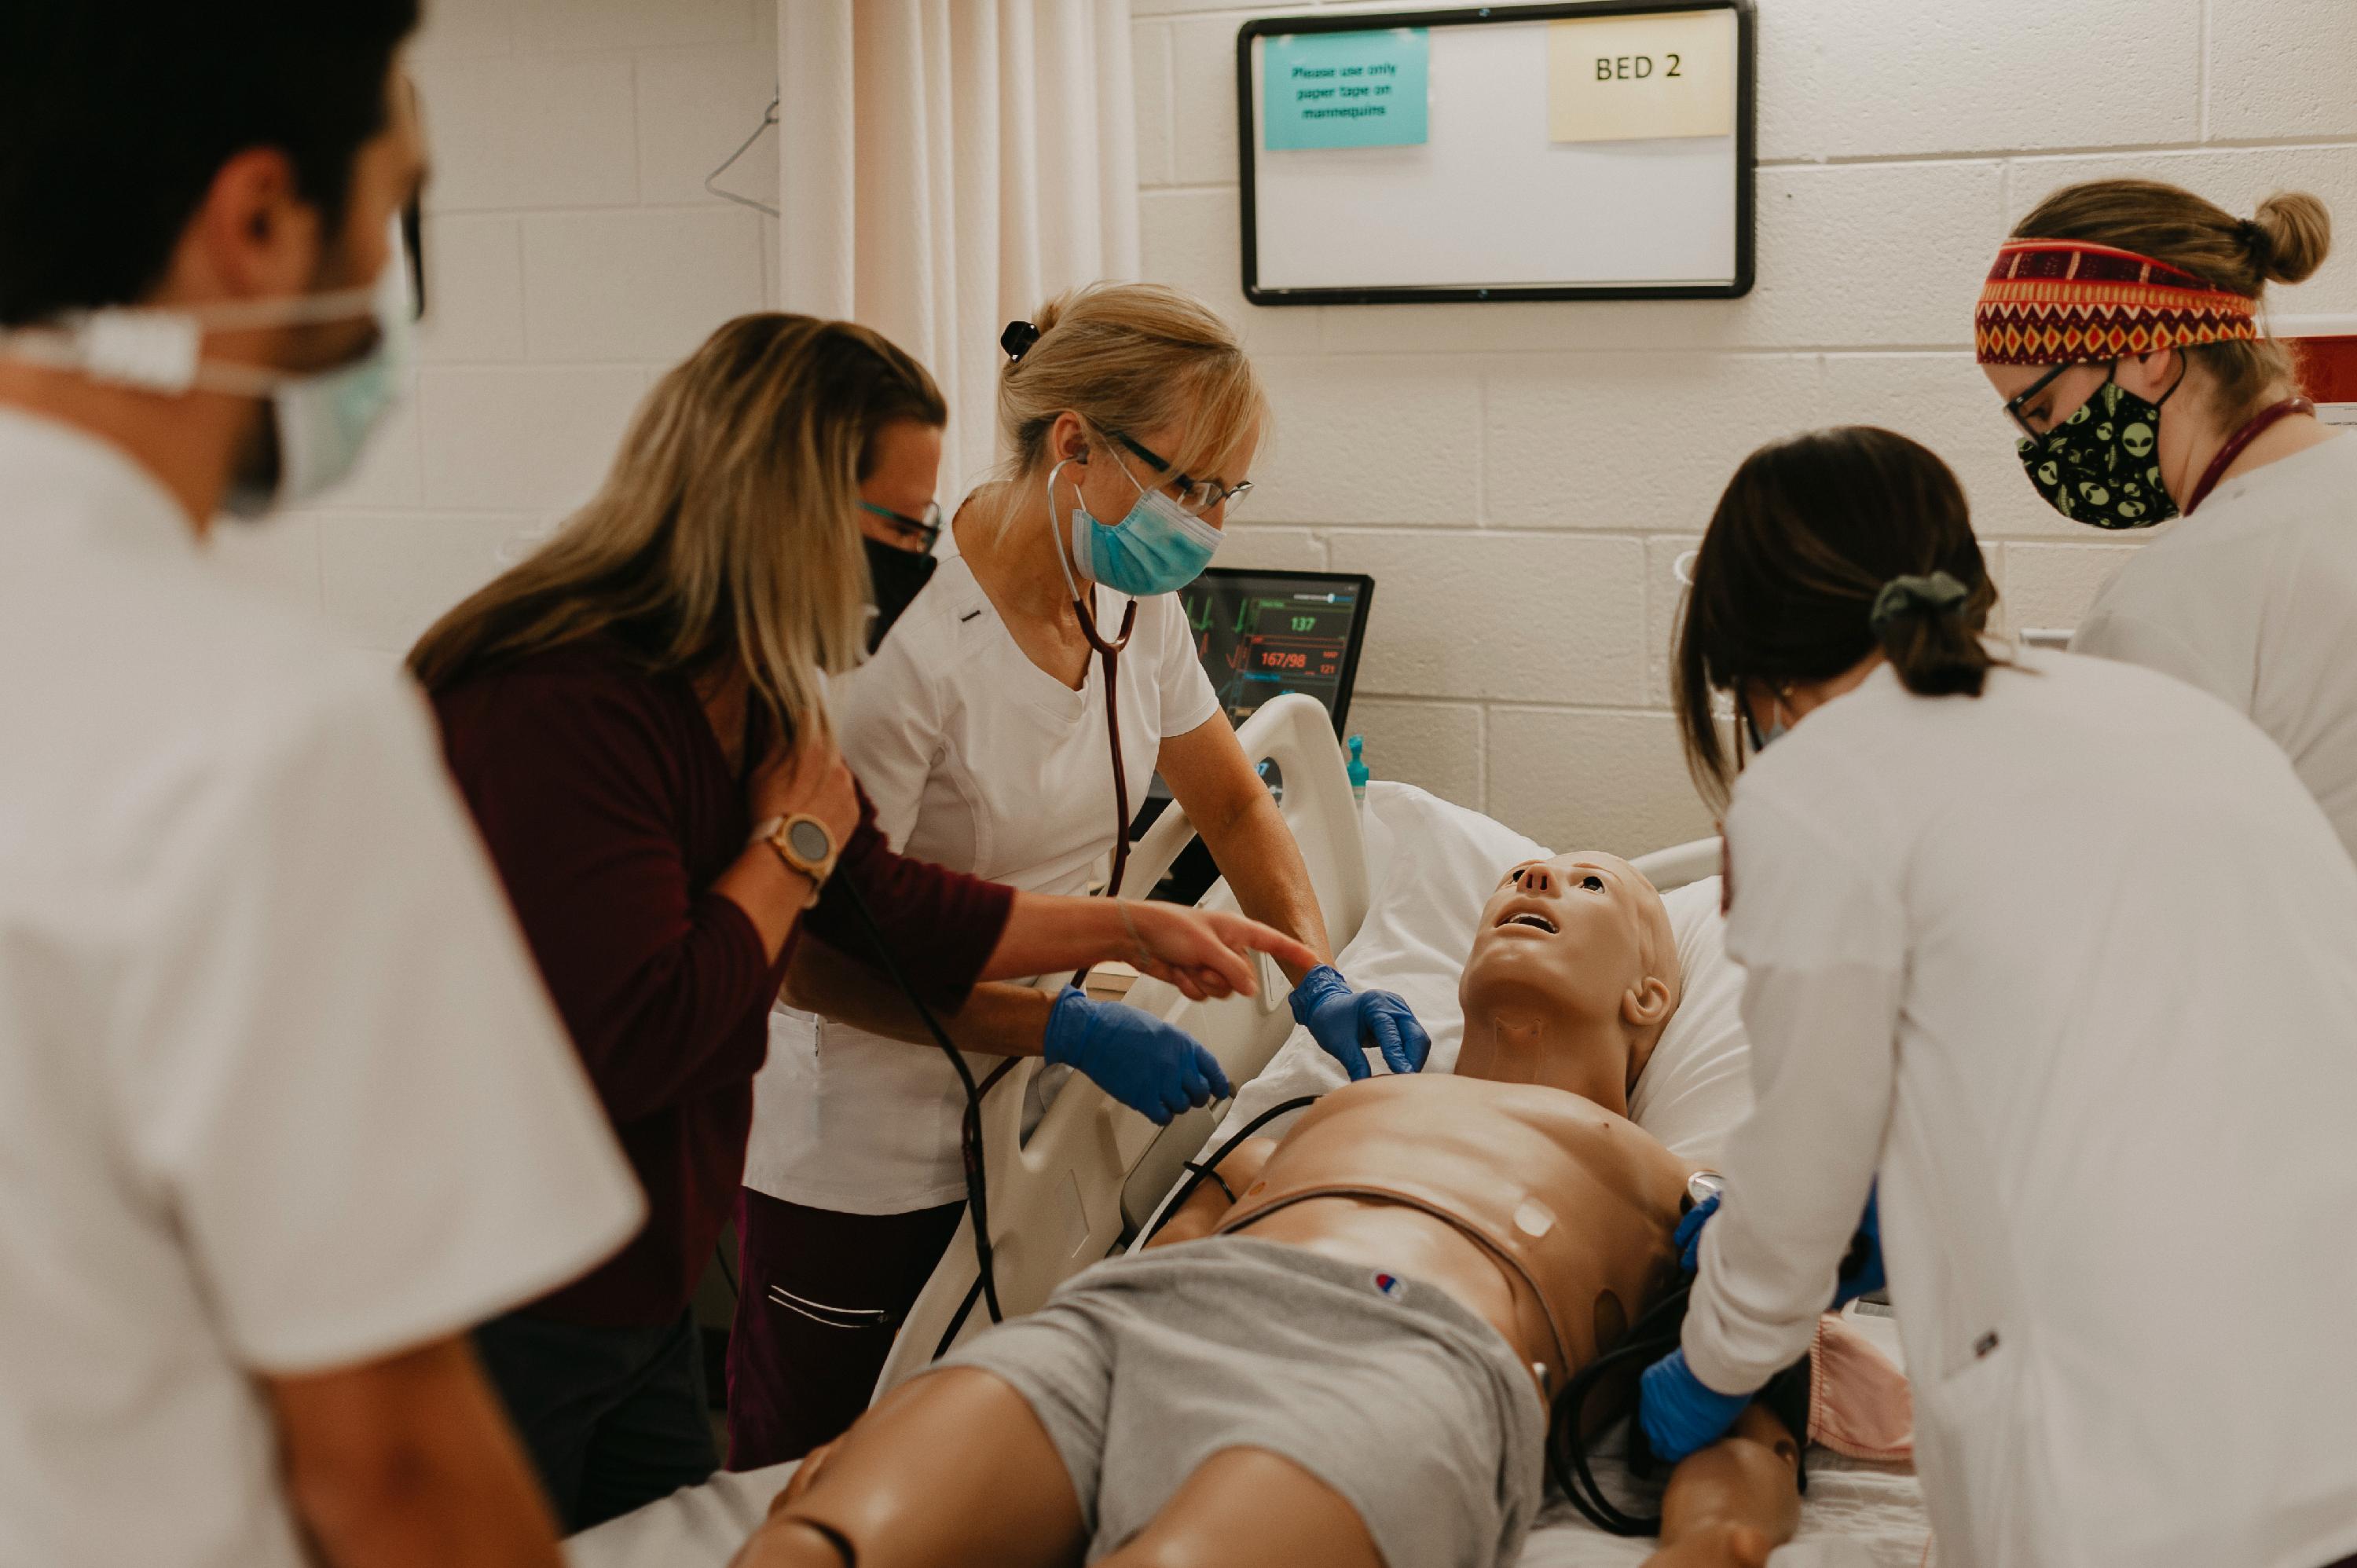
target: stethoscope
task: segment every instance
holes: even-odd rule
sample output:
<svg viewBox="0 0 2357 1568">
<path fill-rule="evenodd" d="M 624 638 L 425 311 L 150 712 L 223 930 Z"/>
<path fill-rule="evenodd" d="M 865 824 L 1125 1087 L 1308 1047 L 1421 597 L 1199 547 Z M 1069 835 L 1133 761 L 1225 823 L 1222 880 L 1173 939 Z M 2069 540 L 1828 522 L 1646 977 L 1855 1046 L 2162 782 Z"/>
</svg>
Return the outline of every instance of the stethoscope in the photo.
<svg viewBox="0 0 2357 1568">
<path fill-rule="evenodd" d="M 1134 635 L 1138 601 L 1131 596 L 1125 609 L 1118 633 L 1109 641 L 1102 633 L 1088 600 L 1094 596 L 1082 592 L 1070 558 L 1070 545 L 1057 526 L 1053 486 L 1063 467 L 1077 459 L 1068 458 L 1054 465 L 1046 481 L 1049 530 L 1072 595 L 1071 603 L 1083 637 L 1098 659 L 1103 674 L 1105 714 L 1116 811 L 1116 831 L 1110 873 L 1103 893 L 1118 902 L 1131 845 L 1129 796 L 1119 727 L 1117 671 L 1119 657 Z M 1071 983 L 1081 987 L 1088 972 L 1088 965 L 1075 972 Z"/>
</svg>

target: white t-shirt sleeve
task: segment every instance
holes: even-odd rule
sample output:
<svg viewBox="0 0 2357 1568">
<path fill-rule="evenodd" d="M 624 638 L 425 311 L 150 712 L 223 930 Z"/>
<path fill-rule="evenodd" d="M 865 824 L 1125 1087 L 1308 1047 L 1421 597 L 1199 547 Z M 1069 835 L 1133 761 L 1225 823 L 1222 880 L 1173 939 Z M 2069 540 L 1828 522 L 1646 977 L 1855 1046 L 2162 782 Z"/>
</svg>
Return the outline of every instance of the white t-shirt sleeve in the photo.
<svg viewBox="0 0 2357 1568">
<path fill-rule="evenodd" d="M 1890 882 L 1846 842 L 1776 802 L 1755 797 L 1738 800 L 1726 823 L 1733 893 L 1726 946 L 1747 973 L 1742 1015 L 1751 1043 L 1756 1109 L 1727 1140 L 1725 1207 L 1705 1230 L 1700 1271 L 1682 1334 L 1690 1368 L 1707 1386 L 1729 1393 L 1752 1391 L 1803 1355 L 1835 1290 L 1836 1267 L 1857 1229 L 1880 1157 L 1894 1087 L 1894 1039 L 1906 966 L 1904 917 Z"/>
<path fill-rule="evenodd" d="M 1202 666 L 1183 602 L 1174 593 L 1162 598 L 1163 633 L 1157 670 L 1162 715 L 1162 736 L 1167 739 L 1186 735 L 1220 713 L 1219 697 Z"/>
<path fill-rule="evenodd" d="M 580 1275 L 625 1242 L 643 1219 L 643 1203 L 441 761 L 430 715 L 416 694 L 376 678 L 321 682 L 287 711 L 231 718 L 244 732 L 169 816 L 145 867 L 131 989 L 112 1044 L 121 1115 L 142 1181 L 180 1230 L 228 1339 L 242 1360 L 263 1372 L 293 1373 L 360 1364 L 455 1333 Z"/>
<path fill-rule="evenodd" d="M 876 807 L 877 826 L 894 850 L 903 850 L 921 810 L 926 786 L 943 743 L 940 696 L 927 671 L 941 654 L 931 650 L 931 628 L 906 613 L 870 660 L 839 684 L 840 696 L 833 710 L 844 757 Z"/>
</svg>

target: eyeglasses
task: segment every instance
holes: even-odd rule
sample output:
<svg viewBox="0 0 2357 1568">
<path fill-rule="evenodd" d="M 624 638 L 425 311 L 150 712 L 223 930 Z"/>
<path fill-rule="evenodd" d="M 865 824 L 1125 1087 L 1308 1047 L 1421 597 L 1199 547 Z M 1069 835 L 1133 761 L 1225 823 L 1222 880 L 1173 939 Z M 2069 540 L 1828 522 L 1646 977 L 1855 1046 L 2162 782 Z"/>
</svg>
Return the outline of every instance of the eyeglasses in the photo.
<svg viewBox="0 0 2357 1568">
<path fill-rule="evenodd" d="M 930 553 L 942 532 L 942 525 L 941 510 L 937 503 L 928 503 L 922 519 L 911 518 L 877 505 L 862 500 L 858 503 L 862 510 L 887 521 L 897 531 L 903 547 L 917 553 Z"/>
<path fill-rule="evenodd" d="M 2074 365 L 2067 363 L 2055 366 L 2018 394 L 2005 403 L 2004 411 L 2027 439 L 2037 441 L 2049 432 L 2034 428 L 2021 412 L 2025 407 Z"/>
<path fill-rule="evenodd" d="M 1160 486 L 1189 514 L 1200 517 L 1222 505 L 1236 506 L 1252 490 L 1253 483 L 1247 479 L 1230 488 L 1214 479 L 1199 479 L 1178 472 Z M 1112 432 L 1113 438 L 1159 474 L 1172 474 L 1173 465 L 1125 433 Z"/>
</svg>

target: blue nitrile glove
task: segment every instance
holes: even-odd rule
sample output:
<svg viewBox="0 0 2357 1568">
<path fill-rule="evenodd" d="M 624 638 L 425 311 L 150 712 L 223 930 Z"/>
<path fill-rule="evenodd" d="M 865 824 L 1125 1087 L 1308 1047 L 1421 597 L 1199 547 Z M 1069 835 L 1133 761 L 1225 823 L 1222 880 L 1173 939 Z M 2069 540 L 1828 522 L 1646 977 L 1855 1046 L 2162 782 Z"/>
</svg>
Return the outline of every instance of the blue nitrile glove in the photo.
<svg viewBox="0 0 2357 1568">
<path fill-rule="evenodd" d="M 1646 1369 L 1640 1381 L 1639 1417 L 1645 1440 L 1656 1456 L 1672 1466 L 1721 1438 L 1752 1401 L 1752 1393 L 1723 1394 L 1707 1387 L 1690 1370 L 1681 1348 Z"/>
<path fill-rule="evenodd" d="M 1053 1004 L 1043 1039 L 1043 1057 L 1049 1063 L 1072 1066 L 1118 1101 L 1162 1125 L 1190 1108 L 1230 1097 L 1232 1088 L 1216 1058 L 1183 1030 L 1126 1004 L 1094 1001 L 1068 984 Z"/>
<path fill-rule="evenodd" d="M 1689 1274 L 1699 1273 L 1698 1250 L 1703 1230 L 1706 1222 L 1719 1208 L 1722 1194 L 1714 1193 L 1683 1216 L 1674 1234 L 1674 1245 L 1679 1252 L 1681 1267 Z"/>
<path fill-rule="evenodd" d="M 1291 993 L 1289 1005 L 1297 1022 L 1308 1028 L 1318 1046 L 1342 1064 L 1352 1081 L 1371 1077 L 1364 1047 L 1372 1041 L 1394 1073 L 1419 1072 L 1430 1049 L 1430 1038 L 1404 998 L 1381 989 L 1355 992 L 1332 966 L 1321 964 L 1311 970 Z"/>
<path fill-rule="evenodd" d="M 1838 1309 L 1857 1297 L 1883 1289 L 1887 1282 L 1879 1243 L 1878 1202 L 1878 1182 L 1871 1187 L 1857 1231 L 1843 1262 L 1845 1271 L 1837 1275 L 1833 1308 Z"/>
</svg>

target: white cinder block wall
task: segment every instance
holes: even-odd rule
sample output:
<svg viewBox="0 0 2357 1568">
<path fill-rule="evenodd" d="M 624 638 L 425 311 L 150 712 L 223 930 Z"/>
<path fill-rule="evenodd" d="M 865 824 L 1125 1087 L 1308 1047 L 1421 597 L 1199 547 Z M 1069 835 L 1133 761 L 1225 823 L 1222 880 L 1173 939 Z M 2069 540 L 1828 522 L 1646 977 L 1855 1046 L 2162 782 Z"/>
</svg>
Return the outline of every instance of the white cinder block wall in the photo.
<svg viewBox="0 0 2357 1568">
<path fill-rule="evenodd" d="M 759 125 L 776 85 L 776 0 L 427 0 L 427 22 L 410 51 L 434 165 L 426 197 L 427 314 L 414 392 L 353 479 L 322 503 L 255 530 L 224 529 L 220 546 L 238 570 L 324 612 L 355 644 L 397 657 L 439 615 L 588 496 L 604 475 L 632 409 L 652 379 L 727 317 L 764 307 L 775 295 L 777 225 L 763 214 L 707 194 L 704 177 Z M 774 206 L 778 167 L 771 132 L 720 183 Z"/>
<path fill-rule="evenodd" d="M 1368 570 L 1381 581 L 1356 714 L 1376 774 L 1420 782 L 1555 843 L 1641 851 L 1707 830 L 1678 762 L 1665 682 L 1675 554 L 1691 544 L 1733 463 L 1761 440 L 1815 423 L 1875 420 L 1932 444 L 1965 478 L 2014 625 L 2069 626 L 2131 546 L 2055 520 L 2030 494 L 1965 346 L 1976 284 L 2010 218 L 2067 180 L 2132 170 L 2187 183 L 2242 212 L 2276 186 L 2315 189 L 2343 218 L 2347 247 L 2278 308 L 2308 314 L 2357 309 L 2357 5 L 2336 0 L 1760 0 L 1759 287 L 1746 300 L 1270 310 L 1245 306 L 1238 288 L 1233 36 L 1254 10 L 1190 0 L 1133 0 L 1146 273 L 1199 291 L 1240 323 L 1273 384 L 1280 422 L 1224 562 Z M 356 643 L 391 654 L 594 488 L 647 381 L 721 320 L 775 297 L 775 225 L 704 193 L 703 176 L 757 124 L 774 84 L 778 0 L 437 0 L 413 58 L 436 163 L 430 199 L 431 312 L 414 396 L 355 480 L 319 507 L 221 542 L 235 568 L 325 612 Z M 769 200 L 776 166 L 765 142 L 726 183 Z"/>
<path fill-rule="evenodd" d="M 1198 290 L 1239 322 L 1273 385 L 1279 424 L 1222 561 L 1370 571 L 1379 582 L 1354 717 L 1376 775 L 1415 781 L 1555 844 L 1640 852 L 1709 831 L 1680 765 L 1666 683 L 1676 555 L 1693 543 L 1735 462 L 1765 439 L 1818 424 L 1881 423 L 1932 446 L 1964 478 L 2014 627 L 2070 627 L 2133 545 L 2055 518 L 2027 487 L 1997 407 L 1969 356 L 1971 306 L 1996 246 L 2012 220 L 2051 188 L 2080 178 L 2132 172 L 2186 184 L 2244 215 L 2271 188 L 2313 189 L 2343 220 L 2343 248 L 2311 283 L 2276 296 L 2279 312 L 2341 313 L 2357 300 L 2357 4 L 2324 0 L 1759 0 L 1758 286 L 1743 300 L 1256 309 L 1240 296 L 1234 45 L 1243 20 L 1310 8 L 1134 0 L 1145 264 L 1148 275 Z"/>
</svg>

